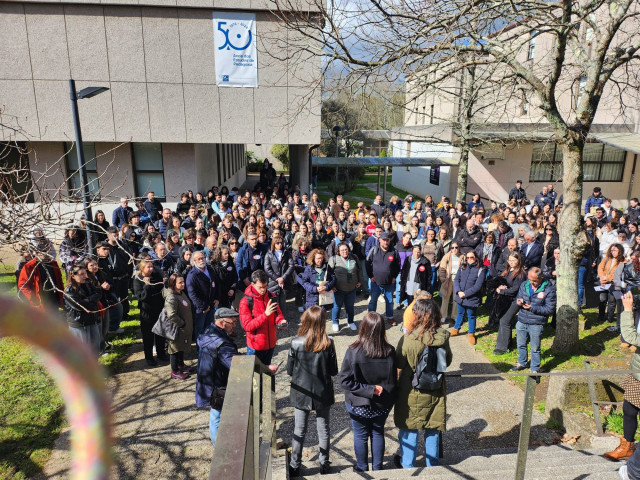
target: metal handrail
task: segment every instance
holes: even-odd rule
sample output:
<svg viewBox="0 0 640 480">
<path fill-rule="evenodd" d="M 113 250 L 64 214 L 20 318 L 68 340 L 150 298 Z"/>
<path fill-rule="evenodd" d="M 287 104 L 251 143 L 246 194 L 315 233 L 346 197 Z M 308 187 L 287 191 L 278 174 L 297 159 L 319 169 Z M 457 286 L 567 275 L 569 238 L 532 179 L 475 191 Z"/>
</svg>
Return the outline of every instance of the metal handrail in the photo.
<svg viewBox="0 0 640 480">
<path fill-rule="evenodd" d="M 275 411 L 275 375 L 253 355 L 239 355 L 233 357 L 213 456 L 209 476 L 209 480 L 265 480 L 271 478 L 271 463 L 275 454 L 276 444 Z"/>
<path fill-rule="evenodd" d="M 226 409 L 222 414 L 210 472 L 209 479 L 240 480 L 265 480 L 271 478 L 272 461 L 276 451 L 275 375 L 254 356 L 240 355 L 233 358 L 225 400 Z M 535 387 L 542 377 L 567 376 L 584 376 L 588 377 L 607 375 L 640 374 L 640 370 L 571 370 L 535 373 L 531 372 L 522 372 L 471 374 L 459 372 L 449 372 L 444 375 L 450 378 L 492 378 L 503 378 L 526 377 L 522 417 L 518 446 L 515 480 L 524 480 L 529 445 L 534 404 Z M 233 405 L 232 410 L 227 407 Z"/>
</svg>

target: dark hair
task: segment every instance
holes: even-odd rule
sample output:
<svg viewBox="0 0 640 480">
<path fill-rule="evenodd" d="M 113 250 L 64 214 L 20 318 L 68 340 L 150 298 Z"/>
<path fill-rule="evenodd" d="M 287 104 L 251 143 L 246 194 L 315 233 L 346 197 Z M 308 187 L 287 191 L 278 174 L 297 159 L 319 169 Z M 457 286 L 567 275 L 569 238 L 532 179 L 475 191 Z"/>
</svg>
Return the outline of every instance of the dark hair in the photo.
<svg viewBox="0 0 640 480">
<path fill-rule="evenodd" d="M 426 345 L 431 345 L 433 342 L 435 332 L 440 325 L 441 313 L 439 308 L 435 302 L 431 299 L 422 298 L 418 298 L 415 302 L 412 310 L 414 314 L 415 321 L 413 331 L 417 333 L 421 341 L 423 341 L 424 335 L 427 334 L 427 340 Z"/>
<path fill-rule="evenodd" d="M 182 274 L 180 273 L 172 273 L 167 282 L 167 287 L 173 291 L 175 290 L 175 285 L 178 278 L 184 278 Z"/>
<path fill-rule="evenodd" d="M 254 283 L 268 283 L 269 278 L 264 270 L 255 270 L 251 275 L 251 282 Z"/>
<path fill-rule="evenodd" d="M 385 320 L 381 315 L 370 310 L 363 318 L 360 323 L 357 340 L 348 347 L 363 351 L 368 358 L 385 358 L 389 356 L 394 348 L 387 342 Z"/>
</svg>

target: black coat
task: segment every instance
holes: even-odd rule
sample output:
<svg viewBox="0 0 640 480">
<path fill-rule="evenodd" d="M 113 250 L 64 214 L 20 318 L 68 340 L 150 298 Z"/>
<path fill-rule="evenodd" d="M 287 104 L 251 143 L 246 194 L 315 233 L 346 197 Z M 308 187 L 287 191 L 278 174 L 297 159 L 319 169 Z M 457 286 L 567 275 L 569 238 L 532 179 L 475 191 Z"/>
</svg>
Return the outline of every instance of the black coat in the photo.
<svg viewBox="0 0 640 480">
<path fill-rule="evenodd" d="M 340 374 L 340 380 L 345 396 L 345 402 L 353 406 L 370 406 L 375 409 L 383 410 L 391 408 L 395 402 L 397 383 L 396 353 L 394 348 L 386 358 L 370 358 L 366 356 L 363 350 L 350 347 L 346 350 Z M 381 396 L 373 395 L 375 385 L 380 385 L 384 388 Z"/>
<path fill-rule="evenodd" d="M 293 407 L 307 411 L 313 410 L 317 411 L 335 404 L 335 399 L 332 377 L 338 374 L 337 357 L 334 345 L 331 339 L 331 346 L 320 352 L 310 352 L 305 349 L 306 337 L 297 337 L 292 340 L 287 363 L 287 372 L 291 377 L 290 401 Z"/>
<path fill-rule="evenodd" d="M 233 301 L 237 287 L 237 274 L 233 263 L 230 256 L 226 266 L 224 266 L 220 263 L 215 263 L 211 265 L 213 269 L 216 284 L 219 286 L 220 293 L 219 302 L 219 307 L 223 307 L 230 308 L 231 304 Z M 230 290 L 234 290 L 234 295 L 230 296 L 228 294 Z"/>
<path fill-rule="evenodd" d="M 421 255 L 415 275 L 414 281 L 418 283 L 421 290 L 429 290 L 431 283 L 432 272 L 431 265 L 428 259 Z M 406 293 L 406 287 L 409 276 L 411 266 L 412 256 L 406 259 L 401 270 L 401 301 L 408 299 L 408 295 Z"/>
<path fill-rule="evenodd" d="M 155 268 L 150 278 L 150 284 L 146 284 L 140 275 L 135 276 L 133 282 L 133 288 L 134 296 L 139 300 L 140 318 L 140 322 L 152 325 L 157 321 L 164 306 L 164 300 L 162 294 L 164 286 L 162 277 Z"/>
<path fill-rule="evenodd" d="M 460 247 L 460 251 L 465 254 L 469 252 L 474 250 L 482 242 L 483 238 L 483 231 L 478 226 L 474 226 L 470 233 L 466 228 L 461 231 L 458 238 L 458 242 Z"/>
<path fill-rule="evenodd" d="M 98 323 L 98 306 L 97 302 L 101 300 L 102 292 L 96 288 L 87 280 L 84 284 L 80 285 L 77 289 L 70 285 L 65 289 L 64 304 L 67 321 L 70 327 L 80 328 Z"/>
<path fill-rule="evenodd" d="M 279 286 L 276 279 L 282 277 L 284 280 L 285 287 L 291 285 L 294 280 L 294 266 L 291 252 L 288 250 L 283 250 L 282 258 L 278 262 L 275 252 L 271 250 L 265 255 L 264 262 L 264 270 L 269 278 L 268 289 L 270 292 L 275 293 L 279 291 Z"/>
<path fill-rule="evenodd" d="M 312 239 L 311 243 L 313 249 L 319 248 L 326 251 L 327 248 L 333 239 L 333 235 L 325 233 L 318 234 L 315 230 L 312 234 Z"/>
</svg>

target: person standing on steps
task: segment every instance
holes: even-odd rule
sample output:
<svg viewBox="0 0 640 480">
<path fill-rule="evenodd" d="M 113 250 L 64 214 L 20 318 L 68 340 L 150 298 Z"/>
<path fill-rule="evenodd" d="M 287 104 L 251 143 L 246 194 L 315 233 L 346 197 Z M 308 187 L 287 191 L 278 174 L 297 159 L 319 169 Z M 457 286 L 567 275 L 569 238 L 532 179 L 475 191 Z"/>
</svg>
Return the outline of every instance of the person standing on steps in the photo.
<svg viewBox="0 0 640 480">
<path fill-rule="evenodd" d="M 396 251 L 390 248 L 390 236 L 384 231 L 379 238 L 379 246 L 373 247 L 368 253 L 366 262 L 367 274 L 371 282 L 371 295 L 368 307 L 369 311 L 376 311 L 377 302 L 380 295 L 383 295 L 385 300 L 385 315 L 387 320 L 392 326 L 396 325 L 393 315 L 393 296 L 395 289 L 396 278 L 400 270 L 400 260 Z"/>
</svg>

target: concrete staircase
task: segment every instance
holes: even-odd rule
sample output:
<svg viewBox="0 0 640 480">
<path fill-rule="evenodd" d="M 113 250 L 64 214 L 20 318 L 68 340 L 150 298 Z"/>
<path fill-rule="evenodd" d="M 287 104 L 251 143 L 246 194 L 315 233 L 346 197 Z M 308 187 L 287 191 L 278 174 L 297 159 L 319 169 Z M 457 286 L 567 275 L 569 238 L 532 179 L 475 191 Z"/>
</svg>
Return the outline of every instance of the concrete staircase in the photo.
<svg viewBox="0 0 640 480">
<path fill-rule="evenodd" d="M 475 450 L 471 452 L 450 452 L 445 454 L 440 466 L 428 468 L 423 466 L 412 469 L 395 469 L 389 461 L 385 463 L 385 470 L 372 472 L 357 473 L 353 471 L 353 460 L 342 457 L 332 459 L 331 475 L 320 476 L 317 463 L 310 461 L 303 463 L 302 478 L 316 477 L 324 480 L 397 479 L 406 479 L 419 477 L 437 480 L 509 480 L 514 478 L 516 467 L 516 449 L 492 449 L 490 450 Z M 605 480 L 619 480 L 617 469 L 623 464 L 607 461 L 598 453 L 576 450 L 562 446 L 542 446 L 529 449 L 525 479 L 574 480 L 592 479 Z M 274 464 L 273 479 L 284 479 L 288 472 L 284 467 L 284 456 Z M 419 457 L 417 464 L 425 465 L 423 458 Z"/>
</svg>

